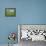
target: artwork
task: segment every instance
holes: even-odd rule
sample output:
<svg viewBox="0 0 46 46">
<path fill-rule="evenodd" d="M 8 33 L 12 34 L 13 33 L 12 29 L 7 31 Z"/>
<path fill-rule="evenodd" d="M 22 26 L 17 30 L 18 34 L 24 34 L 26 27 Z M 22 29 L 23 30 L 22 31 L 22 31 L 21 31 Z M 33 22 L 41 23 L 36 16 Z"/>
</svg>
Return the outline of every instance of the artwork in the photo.
<svg viewBox="0 0 46 46">
<path fill-rule="evenodd" d="M 16 16 L 16 8 L 5 8 L 5 16 L 9 17 L 13 17 Z"/>
</svg>

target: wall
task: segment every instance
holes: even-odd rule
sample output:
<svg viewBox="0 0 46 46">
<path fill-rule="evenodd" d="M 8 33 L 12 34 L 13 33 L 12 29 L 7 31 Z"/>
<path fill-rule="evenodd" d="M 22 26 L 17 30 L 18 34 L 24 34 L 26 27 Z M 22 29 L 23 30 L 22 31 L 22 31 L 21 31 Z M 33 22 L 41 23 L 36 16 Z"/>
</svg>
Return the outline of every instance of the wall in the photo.
<svg viewBox="0 0 46 46">
<path fill-rule="evenodd" d="M 3 43 L 7 43 L 8 42 L 7 37 L 9 33 L 9 32 L 13 31 L 11 32 L 17 32 L 17 24 L 46 24 L 46 0 L 0 0 L 0 44 Z M 10 7 L 15 8 L 16 8 L 16 17 L 5 17 L 5 8 L 12 8 Z"/>
</svg>

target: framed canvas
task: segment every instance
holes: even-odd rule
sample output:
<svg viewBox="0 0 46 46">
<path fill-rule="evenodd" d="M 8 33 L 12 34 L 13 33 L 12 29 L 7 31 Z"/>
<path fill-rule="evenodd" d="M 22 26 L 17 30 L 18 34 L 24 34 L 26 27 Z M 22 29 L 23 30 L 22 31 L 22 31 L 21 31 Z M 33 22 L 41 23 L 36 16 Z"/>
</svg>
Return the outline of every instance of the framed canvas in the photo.
<svg viewBox="0 0 46 46">
<path fill-rule="evenodd" d="M 5 8 L 5 16 L 10 17 L 16 17 L 16 8 Z"/>
</svg>

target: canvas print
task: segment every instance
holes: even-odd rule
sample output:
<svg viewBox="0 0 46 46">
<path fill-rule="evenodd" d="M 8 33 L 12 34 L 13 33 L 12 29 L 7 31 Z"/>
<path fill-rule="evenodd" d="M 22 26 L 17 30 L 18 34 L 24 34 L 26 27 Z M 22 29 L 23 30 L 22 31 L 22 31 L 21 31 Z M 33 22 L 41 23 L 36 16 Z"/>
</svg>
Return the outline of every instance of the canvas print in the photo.
<svg viewBox="0 0 46 46">
<path fill-rule="evenodd" d="M 16 15 L 16 8 L 5 8 L 5 16 L 11 17 L 15 17 Z"/>
</svg>

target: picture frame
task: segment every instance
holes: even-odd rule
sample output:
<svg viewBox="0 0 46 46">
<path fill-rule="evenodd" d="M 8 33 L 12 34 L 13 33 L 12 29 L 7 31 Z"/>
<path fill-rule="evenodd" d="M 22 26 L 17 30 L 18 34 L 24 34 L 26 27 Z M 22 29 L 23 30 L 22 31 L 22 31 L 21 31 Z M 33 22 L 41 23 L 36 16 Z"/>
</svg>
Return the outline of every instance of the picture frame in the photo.
<svg viewBox="0 0 46 46">
<path fill-rule="evenodd" d="M 16 8 L 5 8 L 5 16 L 8 17 L 16 17 Z"/>
</svg>

